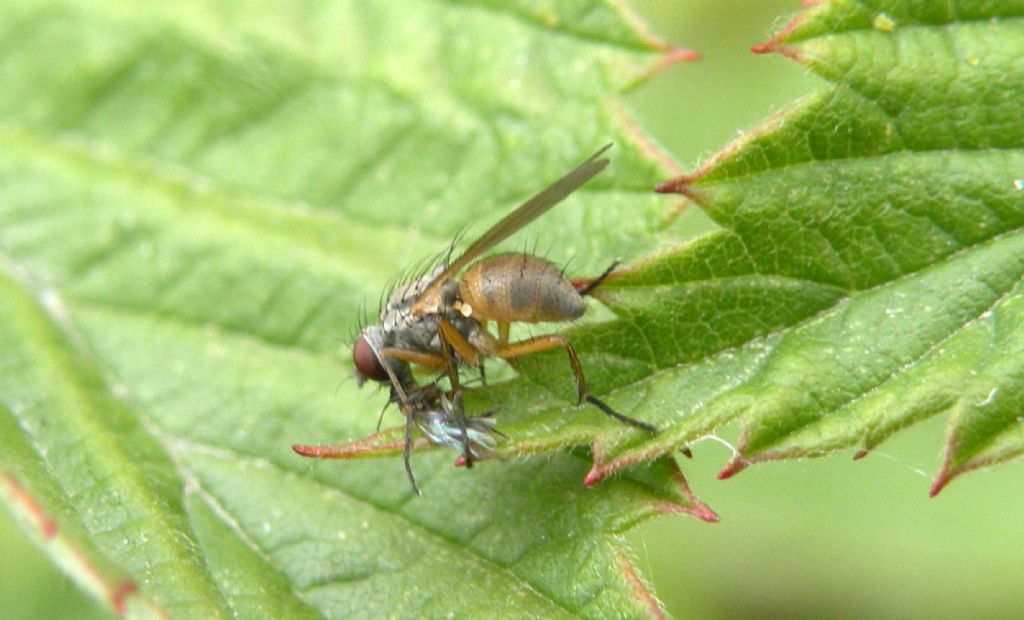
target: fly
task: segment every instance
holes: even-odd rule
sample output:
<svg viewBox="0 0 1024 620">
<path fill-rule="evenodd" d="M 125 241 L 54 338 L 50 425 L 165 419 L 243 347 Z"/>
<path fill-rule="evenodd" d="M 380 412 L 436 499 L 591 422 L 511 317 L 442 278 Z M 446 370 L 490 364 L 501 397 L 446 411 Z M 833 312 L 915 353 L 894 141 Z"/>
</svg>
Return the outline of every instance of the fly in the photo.
<svg viewBox="0 0 1024 620">
<path fill-rule="evenodd" d="M 616 268 L 617 262 L 587 284 L 574 285 L 554 263 L 526 253 L 506 253 L 480 258 L 486 252 L 552 208 L 608 166 L 610 160 L 600 157 L 611 147 L 610 143 L 559 180 L 525 202 L 471 243 L 461 255 L 393 290 L 381 310 L 378 324 L 365 327 L 353 345 L 353 361 L 360 386 L 366 379 L 391 384 L 393 395 L 407 417 L 406 465 L 408 470 L 409 435 L 416 418 L 436 421 L 444 431 L 428 436 L 437 443 L 449 443 L 456 424 L 467 468 L 479 457 L 471 439 L 472 426 L 479 424 L 480 418 L 472 425 L 461 408 L 460 364 L 482 370 L 483 358 L 494 357 L 510 360 L 555 348 L 565 349 L 577 388 L 578 404 L 586 400 L 606 414 L 627 424 L 656 434 L 655 426 L 623 415 L 589 392 L 582 365 L 570 341 L 564 335 L 552 334 L 511 342 L 509 335 L 512 322 L 572 321 L 580 318 L 587 308 L 583 297 L 592 292 Z M 440 371 L 449 377 L 453 406 L 446 405 L 447 396 L 425 397 L 414 384 L 412 365 Z M 491 334 L 485 323 L 495 321 L 498 335 Z"/>
</svg>

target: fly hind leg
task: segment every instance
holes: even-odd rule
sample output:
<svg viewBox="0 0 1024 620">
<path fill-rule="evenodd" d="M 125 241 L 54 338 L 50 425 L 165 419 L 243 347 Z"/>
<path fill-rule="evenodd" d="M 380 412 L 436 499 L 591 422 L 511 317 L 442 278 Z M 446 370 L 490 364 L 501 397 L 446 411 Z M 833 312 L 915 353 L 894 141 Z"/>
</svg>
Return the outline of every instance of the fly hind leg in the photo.
<svg viewBox="0 0 1024 620">
<path fill-rule="evenodd" d="M 582 297 L 586 296 L 591 293 L 607 279 L 620 263 L 620 259 L 615 259 L 608 268 L 597 277 L 591 280 L 585 279 L 575 279 L 571 282 L 577 290 L 578 294 Z"/>
<path fill-rule="evenodd" d="M 618 412 L 589 392 L 583 370 L 574 348 L 566 337 L 559 335 L 549 335 L 536 337 L 510 344 L 501 345 L 497 347 L 493 354 L 507 360 L 563 346 L 568 356 L 578 391 L 578 404 L 585 400 L 597 407 L 604 413 L 626 424 L 640 428 L 652 433 L 657 433 L 657 429 L 649 424 L 626 416 Z"/>
</svg>

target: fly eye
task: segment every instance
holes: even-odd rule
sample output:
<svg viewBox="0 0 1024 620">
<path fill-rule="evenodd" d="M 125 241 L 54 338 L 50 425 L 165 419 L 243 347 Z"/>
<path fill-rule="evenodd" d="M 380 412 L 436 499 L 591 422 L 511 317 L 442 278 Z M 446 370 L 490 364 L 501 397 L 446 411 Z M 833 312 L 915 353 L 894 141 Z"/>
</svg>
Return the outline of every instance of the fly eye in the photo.
<svg viewBox="0 0 1024 620">
<path fill-rule="evenodd" d="M 370 345 L 361 334 L 356 340 L 353 347 L 353 361 L 357 371 L 360 376 L 380 382 L 388 381 L 388 376 L 378 357 Z"/>
</svg>

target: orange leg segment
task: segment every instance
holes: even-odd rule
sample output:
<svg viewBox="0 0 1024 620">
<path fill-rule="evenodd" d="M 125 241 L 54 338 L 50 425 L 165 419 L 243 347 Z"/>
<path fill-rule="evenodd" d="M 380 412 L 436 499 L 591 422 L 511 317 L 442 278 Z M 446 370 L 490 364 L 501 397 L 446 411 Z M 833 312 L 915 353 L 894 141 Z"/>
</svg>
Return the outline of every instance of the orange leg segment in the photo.
<svg viewBox="0 0 1024 620">
<path fill-rule="evenodd" d="M 432 353 L 408 349 L 386 347 L 379 350 L 381 356 L 388 357 L 408 362 L 433 369 L 438 369 L 443 367 L 445 363 L 443 356 Z"/>
<path fill-rule="evenodd" d="M 462 361 L 477 368 L 480 364 L 479 356 L 474 348 L 462 335 L 454 325 L 445 318 L 438 317 L 438 327 L 442 340 L 447 342 L 459 357 Z"/>
<path fill-rule="evenodd" d="M 453 349 L 463 361 L 476 366 L 479 362 L 479 357 L 474 349 L 448 320 L 442 317 L 438 317 L 438 324 L 441 348 L 446 373 L 449 378 L 453 395 L 453 404 L 461 433 L 464 452 L 465 467 L 472 468 L 473 458 L 468 436 L 467 424 L 461 401 L 461 394 L 459 380 L 459 371 L 453 353 Z"/>
<path fill-rule="evenodd" d="M 578 393 L 578 404 L 585 398 L 588 392 L 586 382 L 580 362 L 574 349 L 566 337 L 558 335 L 545 335 L 536 337 L 510 344 L 500 345 L 493 354 L 504 359 L 515 358 L 540 352 L 559 347 L 565 347 L 576 382 Z"/>
</svg>

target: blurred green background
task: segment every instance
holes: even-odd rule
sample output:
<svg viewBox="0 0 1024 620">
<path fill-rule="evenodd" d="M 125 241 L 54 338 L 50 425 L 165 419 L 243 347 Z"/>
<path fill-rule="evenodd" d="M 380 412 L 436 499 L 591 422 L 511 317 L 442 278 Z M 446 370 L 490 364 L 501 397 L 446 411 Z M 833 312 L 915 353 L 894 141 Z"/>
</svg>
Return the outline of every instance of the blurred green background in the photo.
<svg viewBox="0 0 1024 620">
<path fill-rule="evenodd" d="M 714 477 L 731 453 L 724 443 L 708 440 L 693 447 L 694 460 L 682 463 L 694 491 L 722 516 L 722 522 L 711 526 L 691 518 L 665 517 L 642 525 L 629 536 L 635 559 L 671 613 L 678 617 L 719 618 L 967 617 L 1024 618 L 1024 469 L 1019 462 L 964 477 L 934 499 L 927 499 L 929 479 L 940 465 L 944 420 L 938 418 L 900 434 L 862 462 L 851 461 L 852 451 L 817 460 L 759 465 L 724 483 Z M 753 56 L 748 48 L 782 26 L 788 13 L 798 9 L 800 0 L 631 0 L 657 35 L 701 52 L 702 61 L 674 67 L 629 95 L 627 101 L 645 127 L 689 170 L 759 120 L 820 85 L 820 81 L 781 56 Z M 7 513 L 0 511 L 0 619 L 109 617 L 62 576 L 15 528 Z M 737 429 L 726 429 L 721 438 L 732 444 Z"/>
</svg>

